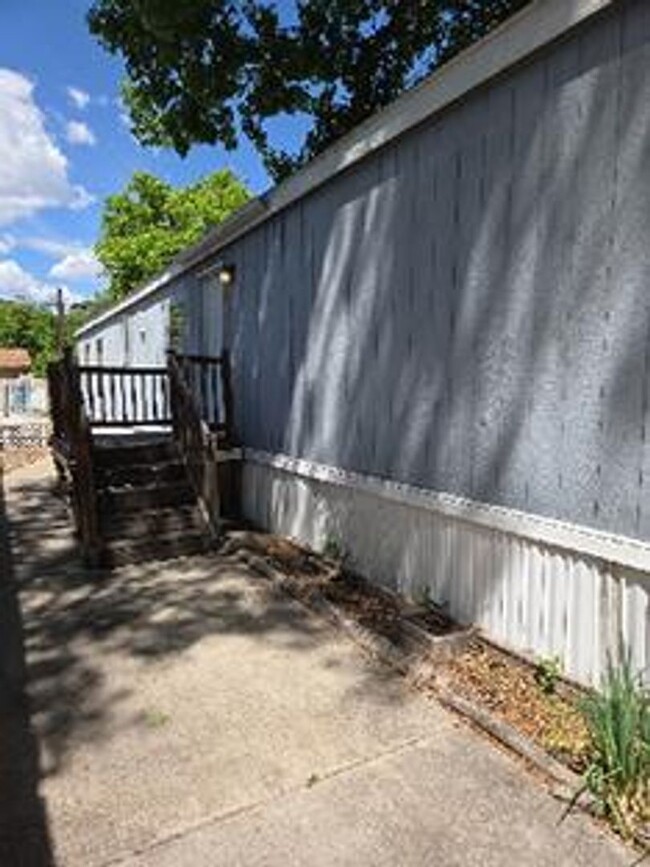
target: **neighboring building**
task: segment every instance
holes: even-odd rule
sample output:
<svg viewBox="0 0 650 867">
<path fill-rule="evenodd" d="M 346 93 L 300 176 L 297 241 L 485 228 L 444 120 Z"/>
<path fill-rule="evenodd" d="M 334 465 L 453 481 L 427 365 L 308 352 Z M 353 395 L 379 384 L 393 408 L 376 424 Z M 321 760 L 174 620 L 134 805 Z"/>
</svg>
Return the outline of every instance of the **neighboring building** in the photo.
<svg viewBox="0 0 650 867">
<path fill-rule="evenodd" d="M 31 359 L 28 351 L 21 348 L 8 348 L 0 347 L 0 380 L 13 379 L 28 373 L 31 366 Z"/>
<path fill-rule="evenodd" d="M 0 418 L 15 417 L 24 421 L 30 417 L 46 415 L 48 406 L 47 390 L 45 380 L 34 378 L 31 374 L 31 359 L 28 351 L 22 348 L 12 348 L 0 347 Z"/>
<path fill-rule="evenodd" d="M 29 404 L 30 386 L 30 380 L 27 375 L 31 366 L 31 359 L 27 350 L 20 348 L 10 348 L 0 347 L 0 418 L 14 415 L 26 411 Z"/>
<path fill-rule="evenodd" d="M 458 619 L 479 624 L 492 638 L 519 651 L 561 657 L 567 674 L 594 684 L 621 640 L 632 647 L 634 665 L 647 671 L 650 660 L 650 168 L 650 3 L 645 0 L 540 0 L 343 139 L 283 184 L 253 202 L 181 256 L 154 282 L 86 325 L 78 334 L 80 359 L 109 364 L 162 363 L 172 333 L 186 350 L 217 355 L 225 345 L 232 353 L 236 427 L 244 447 L 243 502 L 248 519 L 318 547 L 333 536 L 354 566 L 380 582 L 445 605 Z M 214 276 L 224 264 L 234 271 L 234 285 L 224 291 Z"/>
</svg>

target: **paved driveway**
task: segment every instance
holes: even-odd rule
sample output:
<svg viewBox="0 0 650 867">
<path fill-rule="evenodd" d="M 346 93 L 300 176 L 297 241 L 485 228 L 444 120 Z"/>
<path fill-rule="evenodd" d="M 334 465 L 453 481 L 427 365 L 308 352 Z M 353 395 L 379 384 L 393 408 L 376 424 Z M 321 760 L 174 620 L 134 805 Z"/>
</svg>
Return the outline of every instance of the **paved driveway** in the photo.
<svg viewBox="0 0 650 867">
<path fill-rule="evenodd" d="M 204 557 L 125 569 L 110 576 L 92 577 L 76 564 L 66 513 L 51 494 L 49 477 L 42 466 L 8 480 L 6 506 L 12 526 L 12 546 L 3 561 L 5 635 L 3 664 L 5 689 L 0 724 L 18 750 L 0 746 L 0 768 L 21 798 L 0 790 L 0 863 L 89 867 L 120 863 L 137 867 L 203 867 L 209 865 L 437 865 L 532 865 L 612 867 L 629 863 L 631 856 L 580 815 L 557 826 L 562 807 L 517 763 L 383 667 L 366 659 L 354 645 L 232 560 Z M 21 699 L 22 645 L 26 648 L 31 717 Z M 19 587 L 20 610 L 14 603 L 13 583 Z"/>
</svg>

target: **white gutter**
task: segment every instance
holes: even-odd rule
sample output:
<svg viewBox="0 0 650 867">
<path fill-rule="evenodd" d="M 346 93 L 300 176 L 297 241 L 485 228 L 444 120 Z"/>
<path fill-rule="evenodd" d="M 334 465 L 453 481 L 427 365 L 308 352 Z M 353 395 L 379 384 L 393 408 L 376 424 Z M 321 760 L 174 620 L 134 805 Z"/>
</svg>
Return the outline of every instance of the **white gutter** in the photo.
<svg viewBox="0 0 650 867">
<path fill-rule="evenodd" d="M 555 40 L 597 13 L 613 5 L 617 0 L 536 0 L 420 83 L 350 132 L 292 176 L 269 192 L 248 203 L 231 217 L 177 257 L 168 269 L 140 290 L 88 323 L 75 333 L 79 337 L 145 298 L 272 216 L 385 145 Z"/>
</svg>

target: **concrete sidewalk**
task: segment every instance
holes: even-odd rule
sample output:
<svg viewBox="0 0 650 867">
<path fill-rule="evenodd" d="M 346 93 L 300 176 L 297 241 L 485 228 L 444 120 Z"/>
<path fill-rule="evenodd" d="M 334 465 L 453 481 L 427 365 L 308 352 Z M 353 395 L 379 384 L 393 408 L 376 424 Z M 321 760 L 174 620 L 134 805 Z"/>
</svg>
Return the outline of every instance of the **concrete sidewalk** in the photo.
<svg viewBox="0 0 650 867">
<path fill-rule="evenodd" d="M 535 865 L 607 867 L 630 864 L 631 855 L 579 814 L 558 825 L 563 807 L 510 758 L 383 667 L 365 658 L 353 644 L 234 561 L 214 556 L 134 567 L 103 576 L 90 576 L 77 564 L 65 512 L 51 493 L 51 478 L 41 466 L 7 480 L 7 508 L 12 528 L 12 580 L 19 588 L 32 715 L 29 725 L 38 744 L 40 779 L 33 801 L 44 808 L 51 859 L 15 861 L 21 864 L 93 867 L 117 863 L 141 867 L 207 867 L 213 865 L 437 865 Z"/>
</svg>

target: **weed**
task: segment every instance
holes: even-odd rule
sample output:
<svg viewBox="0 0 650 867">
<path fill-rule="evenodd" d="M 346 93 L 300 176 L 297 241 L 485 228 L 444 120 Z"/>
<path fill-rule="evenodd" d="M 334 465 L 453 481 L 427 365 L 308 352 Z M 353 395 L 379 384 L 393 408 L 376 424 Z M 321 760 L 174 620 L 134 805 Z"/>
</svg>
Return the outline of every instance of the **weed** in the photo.
<svg viewBox="0 0 650 867">
<path fill-rule="evenodd" d="M 424 608 L 427 609 L 432 608 L 434 604 L 430 586 L 427 584 L 423 584 L 419 586 L 415 595 L 415 601 Z"/>
<path fill-rule="evenodd" d="M 162 711 L 154 709 L 149 709 L 145 711 L 143 716 L 145 725 L 146 725 L 150 728 L 159 728 L 167 724 L 171 720 L 170 716 Z"/>
<path fill-rule="evenodd" d="M 574 797 L 569 809 L 584 791 L 589 792 L 599 813 L 608 818 L 622 836 L 629 838 L 650 822 L 650 694 L 633 671 L 629 652 L 624 654 L 622 663 L 617 667 L 609 660 L 602 690 L 584 700 L 582 707 L 590 736 L 590 761 L 584 776 L 584 784 Z"/>
<path fill-rule="evenodd" d="M 562 672 L 562 665 L 559 656 L 541 658 L 536 666 L 535 675 L 535 679 L 542 692 L 546 695 L 551 695 L 555 694 L 558 682 Z"/>
<path fill-rule="evenodd" d="M 330 532 L 326 537 L 323 547 L 322 552 L 325 557 L 331 560 L 342 561 L 344 557 L 344 553 L 342 544 L 339 538 Z"/>
</svg>

